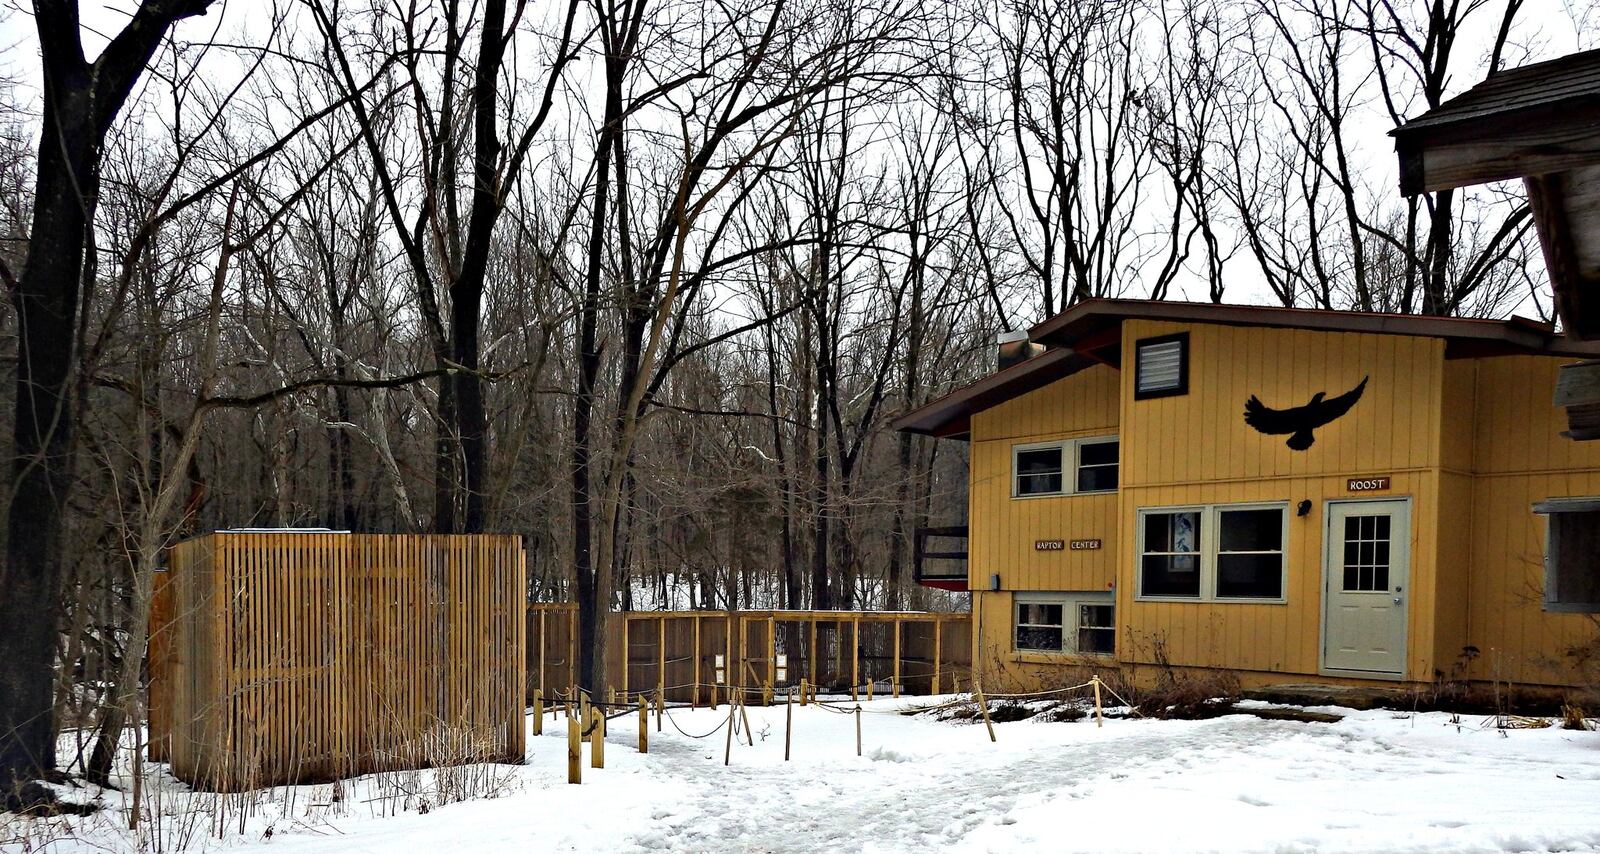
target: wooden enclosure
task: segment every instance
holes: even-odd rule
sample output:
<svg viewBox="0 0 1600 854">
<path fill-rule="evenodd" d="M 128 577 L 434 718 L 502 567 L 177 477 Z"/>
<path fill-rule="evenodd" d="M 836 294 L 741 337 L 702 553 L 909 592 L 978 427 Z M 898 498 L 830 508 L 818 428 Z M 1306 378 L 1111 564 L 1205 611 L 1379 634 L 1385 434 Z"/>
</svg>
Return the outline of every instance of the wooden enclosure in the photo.
<svg viewBox="0 0 1600 854">
<path fill-rule="evenodd" d="M 969 684 L 972 640 L 968 613 L 753 610 L 749 611 L 641 611 L 613 614 L 607 628 L 611 642 L 608 687 L 626 694 L 662 692 L 666 700 L 696 703 L 711 701 L 713 684 L 725 698 L 728 686 L 776 691 L 806 681 L 822 690 L 860 694 L 868 690 L 897 695 L 938 693 Z M 529 610 L 529 631 L 544 642 L 529 646 L 529 687 L 550 697 L 567 690 L 573 681 L 577 625 L 575 605 L 542 603 Z"/>
<path fill-rule="evenodd" d="M 469 761 L 522 762 L 525 753 L 523 720 L 526 578 L 520 537 L 505 535 L 381 535 L 287 531 L 247 531 L 210 534 L 175 545 L 152 606 L 151 683 L 151 755 L 169 761 L 174 775 L 190 784 L 227 791 Z"/>
</svg>

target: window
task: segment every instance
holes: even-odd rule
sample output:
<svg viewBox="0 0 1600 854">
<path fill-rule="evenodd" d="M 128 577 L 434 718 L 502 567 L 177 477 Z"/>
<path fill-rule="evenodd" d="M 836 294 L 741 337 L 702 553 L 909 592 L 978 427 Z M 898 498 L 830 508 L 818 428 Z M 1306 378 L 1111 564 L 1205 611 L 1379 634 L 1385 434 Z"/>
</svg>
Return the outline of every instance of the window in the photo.
<svg viewBox="0 0 1600 854">
<path fill-rule="evenodd" d="M 1115 651 L 1114 603 L 1110 592 L 1069 592 L 1065 593 L 1019 593 L 1015 599 L 1015 649 L 1022 652 L 1071 653 L 1090 655 L 1112 655 Z"/>
<path fill-rule="evenodd" d="M 1096 441 L 1082 440 L 1077 443 L 1077 465 L 1076 492 L 1115 491 L 1118 487 L 1118 468 L 1119 442 L 1113 439 Z"/>
<path fill-rule="evenodd" d="M 1534 512 L 1546 516 L 1547 529 L 1544 568 L 1544 611 L 1600 614 L 1600 497 L 1594 498 L 1558 498 L 1535 504 Z"/>
<path fill-rule="evenodd" d="M 1286 505 L 1227 505 L 1140 511 L 1139 597 L 1187 599 L 1202 601 L 1231 600 L 1283 601 L 1284 593 Z"/>
<path fill-rule="evenodd" d="M 1141 339 L 1136 342 L 1135 400 L 1188 394 L 1188 332 L 1172 335 Z"/>
<path fill-rule="evenodd" d="M 1114 491 L 1118 488 L 1118 466 L 1119 444 L 1117 438 L 1089 438 L 1013 446 L 1014 476 L 1013 497 L 1026 497 Z"/>
</svg>

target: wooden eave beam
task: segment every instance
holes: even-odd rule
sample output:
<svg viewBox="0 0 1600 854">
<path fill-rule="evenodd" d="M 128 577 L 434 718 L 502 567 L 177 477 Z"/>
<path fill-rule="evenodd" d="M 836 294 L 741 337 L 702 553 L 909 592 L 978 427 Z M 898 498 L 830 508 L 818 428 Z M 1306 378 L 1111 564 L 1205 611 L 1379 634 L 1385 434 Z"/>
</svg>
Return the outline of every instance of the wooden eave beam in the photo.
<svg viewBox="0 0 1600 854">
<path fill-rule="evenodd" d="M 1573 223 L 1568 211 L 1564 174 L 1528 176 L 1524 181 L 1554 294 L 1555 308 L 1569 337 L 1586 341 L 1600 336 L 1600 305 L 1586 305 L 1584 299 L 1587 291 L 1600 290 L 1600 284 L 1583 276 L 1572 234 Z"/>
<path fill-rule="evenodd" d="M 1490 182 L 1565 171 L 1582 166 L 1600 164 L 1600 96 L 1587 96 L 1570 101 L 1408 129 L 1405 125 L 1393 131 L 1400 165 L 1401 193 L 1410 196 Z"/>
</svg>

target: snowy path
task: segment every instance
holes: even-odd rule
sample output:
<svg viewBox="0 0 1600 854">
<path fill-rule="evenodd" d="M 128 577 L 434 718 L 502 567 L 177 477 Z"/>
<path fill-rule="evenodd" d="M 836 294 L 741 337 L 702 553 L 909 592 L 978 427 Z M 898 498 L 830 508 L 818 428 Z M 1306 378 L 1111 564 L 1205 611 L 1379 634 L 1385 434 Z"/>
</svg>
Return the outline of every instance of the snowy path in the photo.
<svg viewBox="0 0 1600 854">
<path fill-rule="evenodd" d="M 1031 720 L 996 725 L 999 741 L 991 745 L 982 726 L 898 715 L 892 711 L 923 700 L 877 700 L 863 716 L 864 756 L 856 757 L 853 717 L 796 707 L 792 763 L 783 761 L 784 708 L 749 708 L 756 744 L 734 746 L 730 768 L 723 765 L 724 734 L 695 741 L 673 731 L 651 732 L 651 754 L 637 754 L 634 717 L 613 721 L 604 769 L 585 768 L 582 786 L 565 784 L 565 722 L 547 718 L 547 734 L 530 739 L 528 766 L 497 766 L 505 781 L 491 798 L 390 814 L 369 777 L 345 785 L 345 801 L 331 805 L 331 786 L 267 792 L 244 831 L 204 845 L 231 849 L 260 845 L 291 852 L 501 851 L 964 851 L 1600 851 L 1600 733 L 1544 729 L 1497 732 L 1475 717 L 1454 724 L 1447 715 L 1352 712 L 1339 724 L 1307 724 L 1234 716 L 1199 722 L 1121 720 L 1050 723 Z M 72 826 L 72 837 L 53 842 L 48 850 L 137 850 L 110 810 Z M 727 714 L 703 709 L 674 711 L 672 720 L 690 732 L 711 731 Z M 166 785 L 164 804 L 211 798 Z"/>
</svg>

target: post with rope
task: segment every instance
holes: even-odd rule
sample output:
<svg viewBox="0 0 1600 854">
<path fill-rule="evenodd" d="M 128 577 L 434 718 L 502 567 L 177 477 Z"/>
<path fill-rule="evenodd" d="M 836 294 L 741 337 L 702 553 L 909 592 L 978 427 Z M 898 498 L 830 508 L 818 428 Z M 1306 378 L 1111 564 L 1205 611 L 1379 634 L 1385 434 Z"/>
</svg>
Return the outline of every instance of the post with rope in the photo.
<svg viewBox="0 0 1600 854">
<path fill-rule="evenodd" d="M 735 709 L 730 697 L 729 710 L 729 715 L 727 723 L 727 731 L 725 739 L 725 766 L 731 765 L 731 746 L 735 724 Z"/>
<path fill-rule="evenodd" d="M 1096 716 L 1097 722 L 1097 728 L 1103 728 L 1103 713 L 1101 691 L 1101 681 L 1096 673 L 1091 679 L 1091 683 L 1093 686 Z"/>
<path fill-rule="evenodd" d="M 794 690 L 791 688 L 785 691 L 786 702 L 785 749 L 784 761 L 790 761 L 790 752 L 792 725 L 793 703 L 793 696 Z"/>
<path fill-rule="evenodd" d="M 567 758 L 568 762 L 568 784 L 581 784 L 582 775 L 581 752 L 581 728 L 576 718 L 568 716 L 567 720 L 568 734 Z"/>
<path fill-rule="evenodd" d="M 663 718 L 665 709 L 664 698 L 664 691 L 659 689 L 657 690 L 655 698 L 656 720 L 657 733 L 662 732 Z"/>
<path fill-rule="evenodd" d="M 854 707 L 856 730 L 856 737 L 857 757 L 862 756 L 862 740 L 861 719 L 862 707 L 858 704 Z"/>
<path fill-rule="evenodd" d="M 745 732 L 746 739 L 749 746 L 753 747 L 753 735 L 752 730 L 746 709 L 746 690 L 741 690 L 739 702 L 739 710 Z"/>
<path fill-rule="evenodd" d="M 638 734 L 639 752 L 646 755 L 649 751 L 648 746 L 648 705 L 645 697 L 641 694 L 638 699 Z"/>
<path fill-rule="evenodd" d="M 590 708 L 592 718 L 590 733 L 591 757 L 591 767 L 598 769 L 604 768 L 604 741 L 606 717 L 602 709 L 592 706 Z"/>
<path fill-rule="evenodd" d="M 802 678 L 799 686 L 800 704 L 802 707 L 807 705 L 808 679 Z"/>
<path fill-rule="evenodd" d="M 542 735 L 543 725 L 542 719 L 543 711 L 543 703 L 542 692 L 535 687 L 533 701 L 533 735 Z"/>
</svg>

